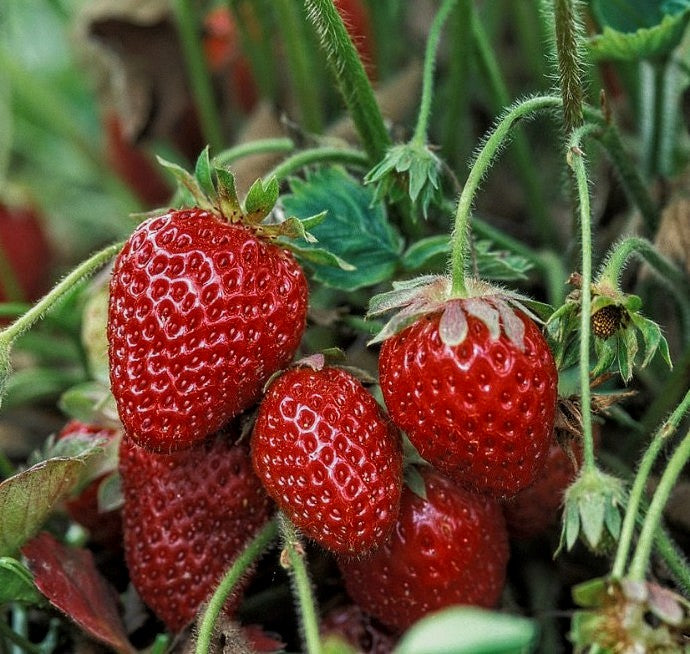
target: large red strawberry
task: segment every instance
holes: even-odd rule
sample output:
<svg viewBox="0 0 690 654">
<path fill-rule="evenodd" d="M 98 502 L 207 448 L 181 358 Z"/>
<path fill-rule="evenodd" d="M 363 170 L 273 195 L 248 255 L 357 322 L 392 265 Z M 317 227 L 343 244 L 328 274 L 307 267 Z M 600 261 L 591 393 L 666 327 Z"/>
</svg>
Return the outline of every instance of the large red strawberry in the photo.
<svg viewBox="0 0 690 654">
<path fill-rule="evenodd" d="M 253 472 L 247 447 L 234 445 L 227 435 L 220 435 L 187 451 L 171 454 L 155 454 L 124 438 L 120 449 L 120 468 L 124 498 L 123 514 L 125 554 L 132 582 L 145 603 L 175 632 L 190 621 L 247 542 L 269 518 L 273 506 Z M 226 612 L 233 613 L 241 598 L 236 594 L 225 607 Z"/>
<path fill-rule="evenodd" d="M 306 323 L 307 285 L 303 272 L 290 253 L 255 234 L 248 226 L 230 223 L 214 212 L 197 209 L 172 211 L 144 221 L 129 239 L 116 260 L 111 282 L 108 329 L 111 386 L 121 420 L 129 436 L 141 445 L 156 451 L 171 451 L 188 447 L 211 434 L 256 401 L 266 380 L 291 360 L 299 344 Z"/>
<path fill-rule="evenodd" d="M 500 506 L 494 499 L 469 493 L 430 467 L 421 469 L 426 491 L 425 500 L 407 487 L 403 491 L 399 515 L 390 539 L 370 556 L 338 561 L 348 593 L 363 609 L 391 628 L 402 631 L 429 612 L 454 604 L 476 605 L 489 608 L 496 605 L 503 589 L 509 552 L 506 529 Z"/>
<path fill-rule="evenodd" d="M 379 358 L 380 383 L 393 422 L 407 434 L 423 458 L 456 481 L 472 490 L 499 497 L 513 495 L 533 482 L 542 466 L 552 438 L 557 395 L 557 370 L 549 347 L 536 324 L 519 309 L 514 309 L 499 296 L 445 301 L 439 311 L 424 314 L 408 327 L 384 341 Z"/>
<path fill-rule="evenodd" d="M 252 456 L 255 470 L 269 493 L 292 522 L 307 535 L 331 551 L 358 555 L 381 544 L 390 532 L 398 510 L 402 481 L 402 454 L 399 436 L 374 399 L 351 373 L 339 368 L 327 367 L 317 370 L 304 365 L 287 371 L 272 382 L 260 406 L 252 437 Z"/>
<path fill-rule="evenodd" d="M 76 522 L 87 528 L 93 541 L 101 545 L 114 549 L 121 547 L 122 533 L 122 524 L 121 513 L 119 509 L 100 511 L 98 498 L 100 485 L 108 476 L 109 472 L 104 472 L 91 480 L 73 496 L 65 500 L 65 508 L 72 519 Z M 71 437 L 102 438 L 112 441 L 118 437 L 119 433 L 115 430 L 71 419 L 58 434 L 59 439 Z"/>
</svg>

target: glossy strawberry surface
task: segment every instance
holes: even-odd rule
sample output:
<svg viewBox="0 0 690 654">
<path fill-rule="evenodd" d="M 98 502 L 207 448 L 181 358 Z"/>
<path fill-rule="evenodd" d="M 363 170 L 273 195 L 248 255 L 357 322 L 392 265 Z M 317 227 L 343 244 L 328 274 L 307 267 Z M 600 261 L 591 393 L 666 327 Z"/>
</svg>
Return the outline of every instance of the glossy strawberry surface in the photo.
<svg viewBox="0 0 690 654">
<path fill-rule="evenodd" d="M 272 510 L 272 504 L 253 472 L 247 448 L 233 443 L 226 435 L 208 440 L 189 450 L 172 454 L 157 454 L 140 447 L 127 438 L 123 439 L 120 450 L 120 468 L 124 498 L 123 516 L 125 555 L 132 583 L 145 603 L 175 632 L 189 622 L 251 537 L 265 524 Z M 226 604 L 225 611 L 231 614 L 240 602 L 240 595 L 235 594 Z"/>
<path fill-rule="evenodd" d="M 386 405 L 395 424 L 407 434 L 423 458 L 456 481 L 472 490 L 498 497 L 514 495 L 534 481 L 545 459 L 552 437 L 557 395 L 557 372 L 553 357 L 544 338 L 535 323 L 520 312 L 515 313 L 524 325 L 524 346 L 522 350 L 501 331 L 499 338 L 492 338 L 486 325 L 472 314 L 467 316 L 468 334 L 459 345 L 445 345 L 439 334 L 439 314 L 426 315 L 382 344 L 379 361 L 380 382 Z"/>
<path fill-rule="evenodd" d="M 65 508 L 72 519 L 89 530 L 91 539 L 95 542 L 108 548 L 115 549 L 121 547 L 122 533 L 122 522 L 120 510 L 100 511 L 98 500 L 99 488 L 101 484 L 109 474 L 105 473 L 91 480 L 75 494 L 65 499 Z M 75 436 L 91 438 L 103 438 L 110 440 L 118 438 L 118 431 L 75 420 L 70 420 L 57 435 L 59 439 Z"/>
<path fill-rule="evenodd" d="M 187 447 L 207 437 L 256 401 L 267 378 L 291 361 L 306 325 L 307 285 L 303 272 L 290 253 L 257 237 L 245 227 L 225 223 L 207 211 L 174 211 L 144 221 L 129 239 L 115 262 L 110 288 L 108 331 L 111 387 L 127 435 L 152 451 L 172 451 Z"/>
<path fill-rule="evenodd" d="M 309 537 L 333 552 L 358 554 L 382 543 L 389 533 L 398 510 L 402 480 L 402 456 L 399 436 L 374 399 L 354 376 L 345 370 L 329 367 L 318 370 L 300 366 L 283 373 L 271 384 L 261 404 L 252 437 L 252 456 L 255 470 L 269 493 L 292 522 Z"/>
<path fill-rule="evenodd" d="M 350 560 L 341 559 L 339 563 L 348 593 L 362 608 L 392 629 L 403 630 L 428 613 L 453 604 L 476 605 L 488 608 L 496 606 L 503 589 L 509 552 L 506 529 L 500 505 L 494 499 L 469 493 L 430 467 L 421 470 L 426 490 L 425 500 L 407 487 L 403 491 L 399 515 L 390 539 L 370 556 Z"/>
</svg>

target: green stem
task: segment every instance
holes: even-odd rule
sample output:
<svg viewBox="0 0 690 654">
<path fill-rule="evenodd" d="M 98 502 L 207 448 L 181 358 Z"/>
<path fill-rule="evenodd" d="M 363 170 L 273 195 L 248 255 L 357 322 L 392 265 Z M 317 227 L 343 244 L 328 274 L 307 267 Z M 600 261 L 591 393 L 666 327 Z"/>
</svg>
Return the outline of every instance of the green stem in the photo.
<svg viewBox="0 0 690 654">
<path fill-rule="evenodd" d="M 554 245 L 559 241 L 555 224 L 551 219 L 540 178 L 535 166 L 532 150 L 522 129 L 518 129 L 515 135 L 511 151 L 517 175 L 520 179 L 529 208 L 528 215 L 533 222 L 534 231 L 546 243 Z M 477 10 L 473 4 L 471 16 L 472 39 L 483 75 L 491 92 L 493 110 L 498 113 L 510 104 L 511 96 L 493 47 L 479 17 Z"/>
<path fill-rule="evenodd" d="M 382 2 L 378 0 L 372 0 L 367 3 L 371 20 L 373 44 L 375 49 L 376 67 L 379 79 L 385 79 L 396 70 L 396 55 L 400 53 L 401 42 L 392 36 L 398 34 L 401 26 L 401 0 Z"/>
<path fill-rule="evenodd" d="M 309 17 L 315 27 L 344 101 L 360 137 L 362 144 L 373 163 L 381 160 L 390 144 L 390 138 L 387 131 L 371 85 L 356 49 L 332 0 L 305 0 Z"/>
<path fill-rule="evenodd" d="M 6 479 L 10 477 L 15 474 L 15 470 L 14 466 L 9 458 L 5 452 L 0 450 L 0 478 Z"/>
<path fill-rule="evenodd" d="M 304 150 L 284 160 L 265 176 L 266 180 L 275 176 L 280 182 L 294 172 L 306 166 L 319 163 L 338 163 L 360 167 L 364 169 L 368 168 L 369 160 L 366 154 L 359 150 L 336 147 L 318 147 Z"/>
<path fill-rule="evenodd" d="M 553 0 L 556 51 L 558 63 L 559 83 L 563 104 L 564 127 L 566 135 L 570 135 L 572 131 L 581 125 L 583 121 L 583 107 L 585 95 L 582 84 L 581 75 L 583 68 L 581 58 L 581 44 L 583 40 L 581 24 L 577 11 L 578 4 L 576 0 Z"/>
<path fill-rule="evenodd" d="M 309 48 L 310 45 L 303 18 L 303 8 L 300 3 L 296 3 L 292 0 L 273 0 L 285 45 L 293 86 L 300 108 L 303 125 L 308 132 L 318 133 L 322 131 L 323 122 L 321 112 L 322 105 L 315 80 L 316 73 Z"/>
<path fill-rule="evenodd" d="M 640 463 L 628 499 L 626 513 L 622 525 L 615 558 L 612 569 L 612 576 L 617 577 L 622 576 L 631 546 L 637 514 L 643 497 L 650 472 L 661 450 L 677 430 L 680 423 L 690 408 L 690 391 L 688 391 L 683 400 L 663 425 L 657 430 Z"/>
<path fill-rule="evenodd" d="M 168 650 L 170 643 L 171 639 L 169 634 L 165 633 L 159 633 L 156 637 L 153 644 L 149 650 L 149 654 L 165 654 Z"/>
<path fill-rule="evenodd" d="M 662 558 L 673 576 L 675 581 L 686 595 L 690 594 L 690 571 L 687 560 L 676 544 L 671 538 L 665 529 L 658 527 L 655 534 L 654 541 L 654 545 L 658 553 Z"/>
<path fill-rule="evenodd" d="M 80 264 L 66 276 L 49 292 L 6 328 L 0 332 L 0 346 L 8 347 L 14 340 L 18 336 L 27 330 L 67 294 L 73 289 L 74 285 L 78 283 L 101 267 L 121 250 L 125 243 L 121 242 L 109 246 L 98 252 Z"/>
<path fill-rule="evenodd" d="M 281 535 L 283 542 L 285 560 L 281 554 L 281 561 L 288 570 L 292 580 L 294 589 L 298 602 L 303 635 L 305 642 L 307 654 L 321 654 L 321 649 L 316 606 L 311 583 L 304 558 L 305 554 L 296 528 L 281 514 L 279 518 Z"/>
<path fill-rule="evenodd" d="M 561 106 L 561 98 L 554 96 L 539 96 L 519 102 L 507 111 L 486 140 L 471 169 L 459 199 L 455 216 L 450 265 L 452 277 L 452 294 L 458 296 L 466 294 L 465 267 L 465 254 L 471 209 L 475 194 L 481 181 L 500 149 L 510 137 L 515 123 L 519 120 L 537 112 Z"/>
<path fill-rule="evenodd" d="M 592 239 L 589 189 L 584 157 L 580 145 L 585 136 L 597 127 L 591 124 L 587 124 L 573 131 L 569 142 L 567 154 L 568 162 L 574 173 L 579 201 L 581 252 L 582 256 L 581 267 L 582 284 L 581 289 L 579 367 L 583 444 L 583 471 L 592 471 L 596 468 L 592 431 L 590 376 L 590 329 L 592 262 Z"/>
<path fill-rule="evenodd" d="M 633 580 L 643 580 L 646 574 L 657 528 L 660 523 L 665 505 L 680 474 L 690 458 L 690 433 L 689 431 L 680 443 L 667 463 L 654 494 L 642 526 L 636 548 L 631 561 L 627 576 Z"/>
<path fill-rule="evenodd" d="M 235 560 L 212 595 L 205 610 L 200 624 L 196 647 L 196 654 L 205 654 L 211 651 L 214 629 L 217 620 L 231 592 L 247 570 L 264 551 L 277 536 L 278 528 L 276 519 L 271 519 L 258 533 Z"/>
<path fill-rule="evenodd" d="M 208 68 L 205 61 L 200 39 L 200 28 L 195 8 L 190 0 L 173 0 L 172 5 L 184 55 L 191 86 L 195 97 L 200 119 L 202 131 L 207 142 L 213 151 L 219 151 L 223 146 L 223 134 L 220 117 L 214 96 L 212 83 Z"/>
<path fill-rule="evenodd" d="M 656 172 L 655 154 L 656 150 L 656 130 L 659 89 L 659 71 L 656 64 L 648 61 L 643 61 L 639 63 L 640 69 L 639 79 L 640 83 L 640 89 L 639 130 L 640 134 L 643 169 L 645 176 L 650 177 Z"/>
<path fill-rule="evenodd" d="M 15 650 L 21 653 L 38 654 L 43 654 L 40 646 L 30 642 L 29 640 L 18 634 L 6 623 L 4 619 L 0 619 L 0 634 L 5 638 L 14 644 L 18 648 Z"/>
<path fill-rule="evenodd" d="M 435 16 L 429 31 L 425 53 L 422 84 L 422 92 L 418 117 L 414 133 L 411 142 L 415 144 L 424 146 L 427 142 L 428 127 L 431 111 L 435 63 L 442 30 L 447 19 L 458 0 L 444 0 Z"/>
<path fill-rule="evenodd" d="M 223 150 L 214 157 L 214 163 L 220 166 L 229 166 L 242 158 L 259 154 L 272 153 L 288 153 L 295 149 L 296 145 L 292 139 L 288 138 L 269 138 L 265 139 L 253 140 L 246 143 L 242 143 L 230 148 Z"/>
<path fill-rule="evenodd" d="M 680 107 L 680 99 L 683 88 L 682 83 L 686 77 L 685 73 L 676 65 L 672 58 L 669 58 L 663 70 L 659 117 L 657 155 L 658 171 L 662 176 L 669 177 L 673 175 L 674 169 L 673 156 L 677 145 L 678 133 L 678 115 Z"/>
</svg>

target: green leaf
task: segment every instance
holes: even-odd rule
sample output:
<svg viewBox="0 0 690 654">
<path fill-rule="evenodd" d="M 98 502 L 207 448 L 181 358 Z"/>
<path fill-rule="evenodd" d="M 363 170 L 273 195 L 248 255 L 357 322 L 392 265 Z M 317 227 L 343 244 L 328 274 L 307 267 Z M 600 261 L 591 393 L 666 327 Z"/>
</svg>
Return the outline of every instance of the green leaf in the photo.
<svg viewBox="0 0 690 654">
<path fill-rule="evenodd" d="M 0 606 L 4 605 L 11 602 L 19 602 L 23 604 L 34 605 L 41 605 L 45 603 L 43 596 L 34 585 L 33 577 L 30 571 L 19 561 L 10 557 L 0 557 Z"/>
<path fill-rule="evenodd" d="M 534 651 L 537 642 L 538 628 L 534 621 L 517 616 L 470 607 L 451 607 L 425 617 L 410 628 L 394 650 L 394 654 L 519 654 Z"/>
<path fill-rule="evenodd" d="M 595 578 L 579 584 L 573 587 L 571 592 L 574 602 L 579 606 L 585 608 L 599 607 L 605 598 L 607 582 L 605 578 Z"/>
<path fill-rule="evenodd" d="M 213 181 L 212 170 L 209 155 L 209 148 L 207 145 L 202 151 L 196 162 L 195 169 L 195 175 L 197 182 L 207 197 L 211 198 L 216 195 L 215 187 Z"/>
<path fill-rule="evenodd" d="M 74 456 L 53 458 L 39 463 L 26 470 L 16 474 L 0 483 L 0 515 L 2 515 L 2 528 L 0 532 L 0 555 L 12 555 L 18 548 L 38 531 L 59 500 L 77 486 L 86 461 L 92 456 L 101 450 L 100 443 L 96 442 L 82 448 L 79 454 Z"/>
<path fill-rule="evenodd" d="M 245 199 L 245 212 L 250 223 L 259 224 L 270 212 L 276 204 L 279 194 L 279 183 L 274 176 L 264 184 L 263 179 L 257 179 L 250 188 Z"/>
<path fill-rule="evenodd" d="M 79 384 L 70 388 L 62 394 L 58 404 L 63 413 L 79 421 L 94 424 L 115 428 L 119 428 L 120 424 L 115 401 L 108 386 L 100 382 L 92 381 Z"/>
<path fill-rule="evenodd" d="M 306 180 L 294 179 L 290 182 L 291 192 L 282 198 L 286 214 L 303 219 L 327 210 L 328 214 L 324 222 L 310 229 L 319 242 L 319 246 L 354 266 L 354 270 L 347 271 L 317 264 L 313 266 L 313 277 L 326 285 L 348 291 L 376 284 L 389 279 L 394 273 L 399 263 L 402 240 L 389 223 L 383 203 L 373 203 L 372 191 L 360 183 L 339 167 L 320 168 L 309 175 Z M 306 243 L 298 243 L 303 258 L 305 251 L 314 247 Z"/>
<path fill-rule="evenodd" d="M 628 0 L 592 0 L 591 5 L 598 22 L 603 26 L 607 26 L 621 32 L 631 33 L 643 28 L 650 28 L 656 26 L 667 16 L 676 15 L 690 8 L 690 0 L 636 0 L 632 2 Z"/>
<path fill-rule="evenodd" d="M 664 16 L 659 23 L 649 27 L 641 27 L 634 31 L 626 32 L 618 30 L 608 26 L 604 27 L 602 33 L 591 38 L 588 42 L 589 51 L 595 60 L 607 60 L 636 61 L 642 59 L 655 59 L 668 54 L 680 43 L 690 18 L 690 10 L 685 10 L 677 14 Z"/>
</svg>

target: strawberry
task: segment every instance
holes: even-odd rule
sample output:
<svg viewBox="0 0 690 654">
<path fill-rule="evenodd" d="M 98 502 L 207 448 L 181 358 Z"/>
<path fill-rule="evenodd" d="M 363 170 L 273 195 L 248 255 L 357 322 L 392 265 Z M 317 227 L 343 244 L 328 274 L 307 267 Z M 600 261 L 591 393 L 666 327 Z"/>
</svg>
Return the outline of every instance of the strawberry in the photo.
<svg viewBox="0 0 690 654">
<path fill-rule="evenodd" d="M 391 628 L 402 631 L 426 614 L 453 604 L 477 605 L 488 608 L 497 603 L 503 589 L 509 552 L 506 529 L 500 506 L 494 499 L 467 492 L 431 467 L 420 468 L 426 491 L 426 498 L 422 498 L 406 486 L 403 491 L 399 515 L 390 539 L 369 557 L 353 559 L 340 558 L 339 564 L 349 596 L 369 613 Z"/>
<path fill-rule="evenodd" d="M 334 0 L 334 4 L 342 18 L 349 34 L 364 64 L 370 79 L 376 78 L 376 72 L 374 60 L 374 42 L 368 6 L 361 0 Z"/>
<path fill-rule="evenodd" d="M 37 300 L 47 288 L 52 250 L 40 218 L 36 211 L 27 207 L 11 207 L 0 203 L 0 257 L 4 261 L 0 271 L 0 302 L 23 300 L 32 301 Z"/>
<path fill-rule="evenodd" d="M 528 539 L 541 535 L 556 523 L 563 504 L 565 491 L 575 479 L 577 471 L 573 458 L 568 455 L 555 438 L 550 447 L 545 464 L 535 482 L 512 498 L 504 502 L 503 507 L 509 534 L 514 539 Z"/>
<path fill-rule="evenodd" d="M 256 401 L 267 379 L 291 360 L 299 344 L 306 323 L 307 283 L 301 268 L 290 253 L 264 239 L 243 224 L 231 224 L 211 210 L 176 210 L 145 220 L 132 235 L 117 258 L 111 280 L 108 328 L 111 387 L 126 433 L 139 444 L 154 451 L 172 451 L 188 447 L 207 437 Z"/>
<path fill-rule="evenodd" d="M 122 533 L 122 522 L 120 510 L 99 511 L 98 497 L 100 484 L 110 475 L 106 471 L 92 479 L 74 495 L 65 500 L 65 508 L 72 519 L 83 526 L 88 530 L 93 541 L 111 549 L 115 549 L 121 547 Z M 105 428 L 98 425 L 85 423 L 77 420 L 70 420 L 58 434 L 58 439 L 72 437 L 105 438 L 111 441 L 119 437 L 119 432 L 113 429 Z"/>
<path fill-rule="evenodd" d="M 332 636 L 336 636 L 342 639 L 354 648 L 356 652 L 364 654 L 389 654 L 393 651 L 397 639 L 386 628 L 364 612 L 358 605 L 352 604 L 331 609 L 320 621 L 320 632 L 323 639 Z"/>
<path fill-rule="evenodd" d="M 132 583 L 146 604 L 175 632 L 179 631 L 192 619 L 246 543 L 264 524 L 270 516 L 272 505 L 253 472 L 247 447 L 233 444 L 228 434 L 216 436 L 187 451 L 171 454 L 156 454 L 138 446 L 128 438 L 123 439 L 120 450 L 120 469 L 124 499 L 123 514 L 125 555 Z M 226 613 L 232 614 L 241 600 L 238 594 L 225 605 Z"/>
<path fill-rule="evenodd" d="M 536 324 L 519 309 L 514 309 L 498 296 L 487 296 L 482 298 L 456 299 L 444 302 L 437 311 L 423 315 L 401 331 L 384 341 L 379 358 L 379 369 L 382 392 L 393 422 L 406 433 L 423 458 L 457 482 L 471 490 L 499 497 L 511 496 L 532 483 L 543 465 L 552 438 L 557 395 L 557 370 L 549 347 Z"/>
<path fill-rule="evenodd" d="M 302 366 L 287 371 L 272 382 L 260 406 L 252 437 L 252 457 L 255 470 L 268 492 L 293 523 L 306 535 L 333 552 L 358 554 L 377 546 L 388 536 L 398 510 L 402 480 L 402 453 L 399 436 L 374 399 L 351 373 L 335 367 L 314 368 Z"/>
</svg>

